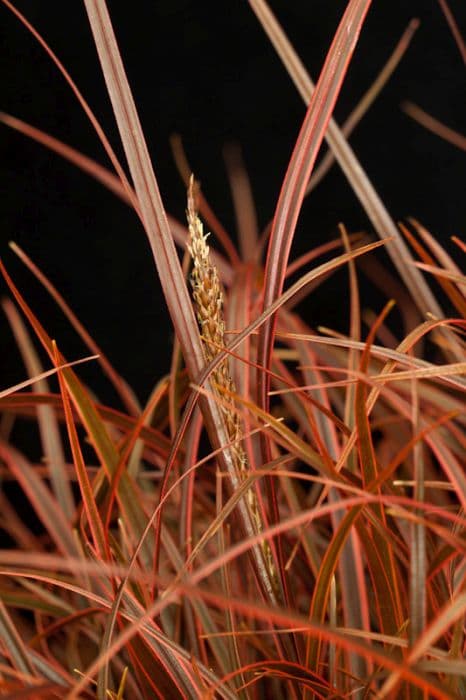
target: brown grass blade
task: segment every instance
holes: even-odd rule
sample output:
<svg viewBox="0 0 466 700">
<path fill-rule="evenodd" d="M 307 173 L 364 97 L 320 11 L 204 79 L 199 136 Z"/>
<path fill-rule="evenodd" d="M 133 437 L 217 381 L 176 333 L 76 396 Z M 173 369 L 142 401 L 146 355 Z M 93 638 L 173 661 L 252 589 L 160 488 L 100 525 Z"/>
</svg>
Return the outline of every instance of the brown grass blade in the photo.
<svg viewBox="0 0 466 700">
<path fill-rule="evenodd" d="M 406 100 L 400 105 L 404 112 L 414 120 L 427 129 L 444 140 L 455 146 L 461 150 L 466 151 L 466 136 L 460 133 L 444 124 L 415 104 Z"/>
<path fill-rule="evenodd" d="M 445 16 L 447 22 L 458 47 L 459 51 L 464 63 L 466 64 L 466 46 L 459 28 L 454 16 L 446 0 L 437 0 Z"/>
<path fill-rule="evenodd" d="M 359 101 L 355 108 L 353 109 L 341 128 L 341 132 L 347 140 L 358 124 L 382 91 L 399 64 L 410 44 L 412 39 L 420 24 L 419 20 L 413 19 L 409 24 L 386 63 L 378 75 L 373 83 Z M 331 149 L 324 156 L 312 175 L 309 181 L 306 191 L 306 195 L 310 193 L 320 182 L 325 176 L 332 166 L 336 159 L 335 155 Z"/>
<path fill-rule="evenodd" d="M 258 240 L 259 232 L 251 185 L 243 159 L 240 144 L 232 143 L 224 148 L 223 154 L 228 174 L 235 212 L 242 262 L 256 262 L 258 251 Z"/>
</svg>

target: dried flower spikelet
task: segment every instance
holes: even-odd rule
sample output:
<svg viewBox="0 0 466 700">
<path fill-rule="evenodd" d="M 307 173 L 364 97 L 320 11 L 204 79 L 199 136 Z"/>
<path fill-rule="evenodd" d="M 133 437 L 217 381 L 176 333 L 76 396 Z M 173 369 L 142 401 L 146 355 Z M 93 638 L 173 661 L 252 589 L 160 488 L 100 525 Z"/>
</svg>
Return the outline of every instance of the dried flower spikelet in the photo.
<svg viewBox="0 0 466 700">
<path fill-rule="evenodd" d="M 195 202 L 195 182 L 191 175 L 188 197 L 187 217 L 190 235 L 188 249 L 193 260 L 193 266 L 191 277 L 196 313 L 202 332 L 206 360 L 210 362 L 225 346 L 225 326 L 223 316 L 223 294 L 216 267 L 211 263 L 209 248 L 206 241 L 209 234 L 204 234 L 203 226 L 197 214 Z M 240 438 L 240 429 L 238 415 L 227 406 L 222 405 L 221 410 L 224 415 L 230 440 L 235 442 L 235 450 L 242 451 L 241 447 L 236 447 L 237 442 Z M 212 377 L 214 382 L 220 390 L 225 389 L 232 393 L 235 389 L 229 371 L 227 359 L 214 370 Z M 238 454 L 238 471 L 243 471 L 245 460 Z"/>
<path fill-rule="evenodd" d="M 188 247 L 193 263 L 191 282 L 197 318 L 201 328 L 206 360 L 210 361 L 225 348 L 225 326 L 223 316 L 223 294 L 217 270 L 211 262 L 209 248 L 206 242 L 209 234 L 204 234 L 203 226 L 198 216 L 195 200 L 196 183 L 191 175 L 188 192 L 187 217 L 190 236 Z M 228 360 L 224 360 L 212 374 L 213 383 L 218 388 L 223 400 L 220 406 L 225 422 L 231 446 L 230 450 L 233 458 L 237 475 L 241 478 L 246 478 L 248 471 L 247 459 L 241 443 L 241 431 L 239 418 L 231 402 L 224 402 L 230 394 L 235 392 L 235 387 L 229 371 Z M 258 533 L 263 530 L 262 521 L 255 491 L 251 487 L 245 496 Z M 269 543 L 264 540 L 263 547 L 265 558 L 273 580 L 276 576 Z"/>
<path fill-rule="evenodd" d="M 211 360 L 224 345 L 223 295 L 217 271 L 210 261 L 209 247 L 206 242 L 209 234 L 204 234 L 202 223 L 197 215 L 194 190 L 195 184 L 191 175 L 188 197 L 187 217 L 190 235 L 188 249 L 193 261 L 193 269 L 191 275 L 191 281 L 196 309 L 196 314 L 206 342 L 205 347 L 206 359 Z"/>
</svg>

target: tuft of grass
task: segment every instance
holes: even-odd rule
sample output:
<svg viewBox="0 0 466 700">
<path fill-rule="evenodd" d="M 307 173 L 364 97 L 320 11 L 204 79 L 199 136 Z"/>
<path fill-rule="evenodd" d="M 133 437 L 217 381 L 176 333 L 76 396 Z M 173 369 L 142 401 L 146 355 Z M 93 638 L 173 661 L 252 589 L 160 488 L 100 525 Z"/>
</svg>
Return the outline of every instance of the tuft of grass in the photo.
<svg viewBox="0 0 466 700">
<path fill-rule="evenodd" d="M 2 303 L 30 378 L 0 393 L 1 526 L 10 544 L 0 550 L 0 690 L 8 698 L 175 698 L 466 698 L 465 630 L 466 596 L 465 355 L 466 277 L 431 233 L 415 220 L 396 227 L 345 138 L 390 74 L 416 27 L 411 24 L 382 75 L 342 131 L 330 118 L 370 2 L 349 1 L 315 87 L 265 1 L 249 0 L 308 107 L 270 224 L 259 232 L 250 183 L 239 149 L 228 149 L 226 160 L 238 225 L 238 251 L 194 180 L 179 137 L 173 139 L 174 158 L 187 186 L 187 228 L 166 214 L 104 0 L 84 0 L 129 167 L 127 176 L 83 96 L 49 46 L 8 0 L 3 0 L 42 45 L 70 85 L 107 151 L 113 171 L 15 117 L 2 114 L 0 120 L 73 162 L 132 206 L 147 234 L 176 336 L 169 375 L 160 378 L 143 407 L 46 275 L 16 244 L 11 249 L 52 296 L 88 349 L 91 356 L 69 363 L 1 262 L 0 269 L 11 297 Z M 314 163 L 324 137 L 367 212 L 379 241 L 340 227 L 341 239 L 316 247 L 297 260 L 288 260 L 305 195 L 332 164 L 328 157 L 314 173 Z M 348 334 L 307 326 L 295 307 L 342 267 L 349 273 Z M 79 362 L 97 360 L 119 396 L 122 409 L 103 405 L 79 376 Z M 24 421 L 37 426 L 43 460 L 35 464 L 14 438 L 13 424 Z M 360 270 L 389 297 L 383 308 L 365 310 L 361 301 Z M 206 222 L 227 255 L 207 245 L 202 220 Z M 461 49 L 462 41 L 446 2 L 440 3 Z M 393 268 L 372 256 L 382 246 L 393 259 Z M 36 345 L 44 350 L 51 367 L 43 368 Z M 391 322 L 396 305 L 400 307 L 402 325 Z M 174 243 L 189 253 L 181 264 Z M 457 237 L 458 257 L 466 251 Z"/>
</svg>

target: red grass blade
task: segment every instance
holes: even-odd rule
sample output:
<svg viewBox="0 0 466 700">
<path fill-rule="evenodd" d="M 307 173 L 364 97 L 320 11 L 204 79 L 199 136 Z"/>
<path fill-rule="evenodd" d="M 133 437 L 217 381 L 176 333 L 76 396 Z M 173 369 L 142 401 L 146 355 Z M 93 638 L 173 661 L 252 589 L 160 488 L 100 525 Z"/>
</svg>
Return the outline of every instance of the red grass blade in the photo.
<svg viewBox="0 0 466 700">
<path fill-rule="evenodd" d="M 441 308 L 421 275 L 406 263 L 411 259 L 410 253 L 390 215 L 334 120 L 330 120 L 326 134 L 326 138 L 337 160 L 378 235 L 381 239 L 392 238 L 387 251 L 422 315 L 428 310 L 438 317 L 444 317 Z M 314 86 L 305 68 L 285 34 L 266 4 L 265 0 L 249 0 L 252 6 L 306 105 L 308 105 L 315 91 Z"/>
<path fill-rule="evenodd" d="M 363 23 L 370 4 L 370 0 L 351 0 L 341 20 L 328 54 L 294 149 L 281 190 L 268 247 L 264 281 L 263 310 L 271 305 L 281 294 L 285 277 L 289 254 L 306 187 L 353 52 Z M 273 316 L 263 324 L 259 334 L 258 363 L 268 369 L 270 363 L 273 345 L 276 320 Z M 259 374 L 258 381 L 259 405 L 265 408 L 268 404 L 269 383 L 266 375 Z M 255 8 L 257 3 L 253 0 L 251 4 Z"/>
</svg>

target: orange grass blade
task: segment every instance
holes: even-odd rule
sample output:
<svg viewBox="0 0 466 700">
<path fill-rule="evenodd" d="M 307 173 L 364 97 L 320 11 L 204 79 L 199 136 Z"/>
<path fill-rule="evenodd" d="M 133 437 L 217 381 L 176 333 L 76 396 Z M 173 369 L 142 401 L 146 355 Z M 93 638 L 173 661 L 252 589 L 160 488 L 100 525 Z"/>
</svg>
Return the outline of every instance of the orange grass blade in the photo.
<svg viewBox="0 0 466 700">
<path fill-rule="evenodd" d="M 415 262 L 414 265 L 420 269 L 448 280 L 455 282 L 458 286 L 462 287 L 466 287 L 466 276 L 448 270 L 424 263 L 419 262 Z"/>
<path fill-rule="evenodd" d="M 466 302 L 464 296 L 456 286 L 450 282 L 449 274 L 445 275 L 439 275 L 438 282 L 452 303 L 459 312 L 463 318 L 466 318 Z M 422 244 L 418 241 L 404 224 L 400 222 L 399 226 L 403 234 L 409 242 L 424 263 L 431 266 L 435 263 L 435 260 Z M 416 261 L 412 261 L 411 264 L 419 269 L 419 263 Z M 455 278 L 454 281 L 459 282 Z"/>
<path fill-rule="evenodd" d="M 367 527 L 358 521 L 357 526 L 370 563 L 370 571 L 374 584 L 380 616 L 380 625 L 383 632 L 394 635 L 401 627 L 404 619 L 401 604 L 401 595 L 399 590 L 393 550 L 387 538 L 375 528 Z M 355 397 L 355 414 L 358 437 L 357 444 L 360 460 L 360 469 L 365 487 L 377 480 L 378 471 L 366 400 L 367 396 L 367 385 L 363 382 L 358 380 Z M 375 336 L 377 325 L 381 324 L 392 308 L 393 304 L 389 302 L 370 331 L 360 363 L 360 371 L 367 372 L 370 353 L 370 346 Z M 386 520 L 384 510 L 380 507 L 373 510 L 386 531 Z"/>
<path fill-rule="evenodd" d="M 94 546 L 99 559 L 109 559 L 109 551 L 108 542 L 104 532 L 103 525 L 97 506 L 82 454 L 76 429 L 72 413 L 70 400 L 65 380 L 60 370 L 58 374 L 64 409 L 65 417 L 72 454 L 80 488 L 80 492 L 90 529 L 92 534 Z M 55 361 L 58 367 L 60 356 L 54 342 L 53 347 L 55 354 Z"/>
<path fill-rule="evenodd" d="M 345 547 L 351 534 L 351 529 L 363 509 L 362 507 L 354 508 L 341 519 L 331 541 L 327 547 L 320 565 L 312 595 L 309 616 L 310 620 L 324 623 L 333 578 Z M 312 670 L 318 671 L 322 644 L 320 638 L 308 638 L 306 648 L 306 666 Z"/>
<path fill-rule="evenodd" d="M 21 416 L 32 417 L 36 415 L 37 406 L 44 404 L 52 407 L 60 420 L 64 420 L 61 397 L 54 394 L 37 394 L 23 393 L 11 395 L 12 391 L 32 384 L 36 377 L 0 393 L 0 407 Z M 165 435 L 153 427 L 143 426 L 140 433 L 145 445 L 157 454 L 161 461 L 165 461 L 170 450 L 170 443 Z M 124 433 L 129 433 L 136 424 L 136 419 L 113 409 L 96 403 L 97 412 L 104 422 Z M 71 367 L 85 360 L 76 361 L 64 364 L 60 367 Z M 57 369 L 46 371 L 43 376 L 50 376 L 57 373 Z M 81 417 L 74 410 L 74 419 L 82 423 Z M 84 360 L 96 358 L 91 357 Z"/>
<path fill-rule="evenodd" d="M 452 236 L 451 238 L 461 250 L 465 253 L 466 253 L 466 244 L 460 239 L 456 236 Z"/>
<path fill-rule="evenodd" d="M 26 401 L 27 394 L 15 394 L 15 393 L 37 382 L 57 374 L 58 369 L 70 368 L 85 362 L 97 359 L 97 355 L 93 355 L 73 361 L 63 363 L 58 367 L 42 372 L 36 376 L 12 386 L 7 389 L 0 391 L 0 400 L 8 398 L 5 402 L 5 405 L 12 404 L 20 404 L 24 401 Z M 39 393 L 31 398 L 31 403 L 37 406 L 39 406 L 41 402 Z"/>
<path fill-rule="evenodd" d="M 316 693 L 316 697 L 321 698 L 334 697 L 338 692 L 335 686 L 303 666 L 299 664 L 287 661 L 267 660 L 248 664 L 235 671 L 235 675 L 240 673 L 245 674 L 251 674 L 251 679 L 248 684 L 247 688 L 253 688 L 255 683 L 257 683 L 265 677 L 290 680 L 296 687 L 296 692 L 308 690 Z M 225 677 L 222 681 L 232 677 Z"/>
<path fill-rule="evenodd" d="M 46 405 L 40 405 L 37 410 L 37 415 L 43 452 L 50 475 L 51 483 L 55 496 L 63 512 L 70 522 L 75 510 L 73 497 L 65 465 L 65 457 L 57 418 L 51 407 Z M 28 372 L 31 377 L 39 375 L 42 370 L 42 366 L 25 326 L 16 308 L 10 300 L 6 299 L 2 304 L 11 326 Z M 35 383 L 34 390 L 40 393 L 48 393 L 48 384 L 44 378 Z"/>
<path fill-rule="evenodd" d="M 446 250 L 419 221 L 413 217 L 409 217 L 408 220 L 428 247 L 429 247 L 432 253 L 444 268 L 454 273 L 461 274 L 461 270 L 450 256 Z"/>
<path fill-rule="evenodd" d="M 287 268 L 286 275 L 287 278 L 296 273 L 300 268 L 309 263 L 321 255 L 341 247 L 343 242 L 339 238 L 314 247 L 306 253 L 290 262 Z M 350 241 L 359 242 L 364 235 L 355 233 L 349 236 Z"/>
<path fill-rule="evenodd" d="M 69 614 L 73 611 L 73 607 L 58 595 L 54 594 L 49 590 L 45 590 L 39 586 L 28 580 L 17 577 L 16 581 L 18 585 L 27 590 L 14 589 L 14 591 L 6 587 L 1 592 L 1 600 L 11 607 L 18 607 L 23 609 L 27 609 L 55 617 L 62 618 L 63 615 Z M 29 645 L 33 646 L 33 642 L 29 641 Z"/>
<path fill-rule="evenodd" d="M 410 646 L 413 646 L 418 637 L 422 634 L 426 624 L 427 606 L 426 581 L 427 569 L 426 530 L 422 522 L 412 524 L 409 534 L 410 577 L 409 582 L 409 615 L 410 619 L 409 632 Z M 422 443 L 417 440 L 413 446 L 413 478 L 414 482 L 413 497 L 416 501 L 425 501 L 425 466 Z M 412 432 L 414 438 L 419 431 L 420 423 L 420 412 L 418 383 L 415 378 L 412 382 L 411 402 L 412 406 Z M 416 510 L 415 515 L 422 516 L 422 511 Z"/>
</svg>

